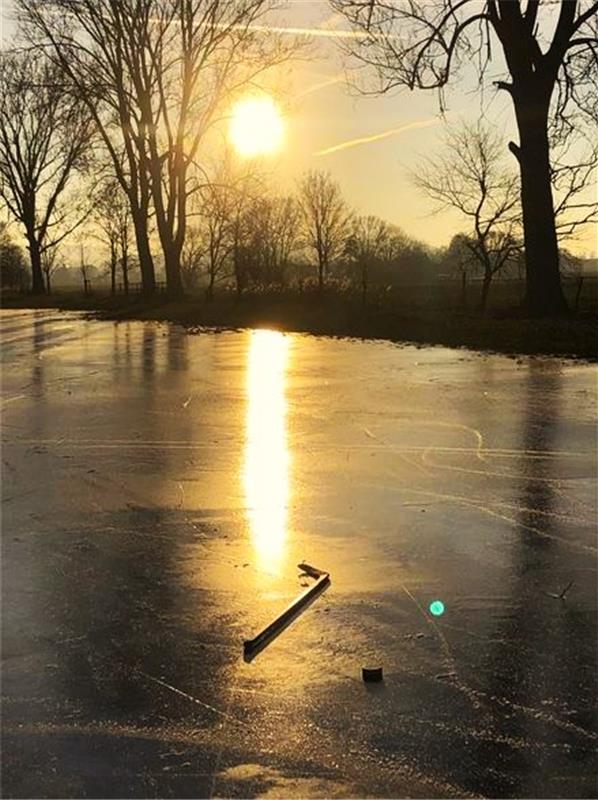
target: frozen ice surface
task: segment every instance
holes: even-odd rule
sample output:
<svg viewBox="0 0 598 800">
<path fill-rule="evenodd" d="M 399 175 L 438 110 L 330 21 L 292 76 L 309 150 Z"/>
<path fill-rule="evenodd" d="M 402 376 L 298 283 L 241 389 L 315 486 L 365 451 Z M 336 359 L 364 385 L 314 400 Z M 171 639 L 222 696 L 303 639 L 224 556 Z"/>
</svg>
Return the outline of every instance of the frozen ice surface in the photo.
<svg viewBox="0 0 598 800">
<path fill-rule="evenodd" d="M 50 311 L 18 312 L 2 311 L 2 794 L 6 797 L 468 797 L 595 797 L 596 591 L 596 371 L 592 366 L 546 358 L 514 359 L 465 351 L 288 335 L 267 331 L 190 335 L 171 325 L 100 322 Z M 243 661 L 242 640 L 254 635 L 303 590 L 296 565 L 304 560 L 331 573 L 332 587 L 249 665 Z M 362 666 L 383 666 L 384 684 L 363 684 Z M 445 603 L 442 617 L 428 611 L 433 600 Z"/>
</svg>

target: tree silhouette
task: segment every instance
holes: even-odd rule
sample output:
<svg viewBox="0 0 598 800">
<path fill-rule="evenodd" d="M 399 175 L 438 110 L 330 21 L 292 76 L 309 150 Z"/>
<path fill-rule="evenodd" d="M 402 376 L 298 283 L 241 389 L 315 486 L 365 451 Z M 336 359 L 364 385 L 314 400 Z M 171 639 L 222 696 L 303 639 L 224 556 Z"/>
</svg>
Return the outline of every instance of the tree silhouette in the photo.
<svg viewBox="0 0 598 800">
<path fill-rule="evenodd" d="M 319 171 L 309 171 L 299 184 L 299 201 L 303 216 L 306 246 L 315 252 L 318 264 L 318 284 L 321 292 L 334 259 L 342 253 L 349 231 L 350 216 L 339 186 L 328 173 Z"/>
<path fill-rule="evenodd" d="M 520 253 L 520 211 L 517 178 L 505 165 L 499 136 L 480 124 L 476 127 L 464 125 L 449 132 L 445 139 L 445 150 L 440 156 L 428 158 L 412 175 L 414 183 L 421 189 L 441 208 L 454 208 L 469 222 L 470 227 L 465 243 L 483 273 L 480 306 L 482 314 L 486 310 L 489 290 L 494 275 Z"/>
<path fill-rule="evenodd" d="M 118 267 L 120 263 L 123 290 L 126 295 L 129 291 L 130 243 L 132 225 L 130 205 L 126 196 L 117 180 L 112 177 L 105 180 L 96 193 L 93 220 L 99 231 L 97 238 L 107 247 L 109 255 L 108 261 L 110 276 L 111 294 L 116 295 Z"/>
<path fill-rule="evenodd" d="M 289 57 L 296 46 L 258 23 L 271 7 L 271 0 L 125 0 L 16 0 L 23 27 L 34 42 L 46 49 L 89 108 L 111 160 L 114 173 L 129 198 L 136 233 L 144 290 L 151 293 L 155 286 L 153 262 L 149 246 L 148 219 L 152 212 L 161 246 L 169 293 L 176 295 L 182 293 L 181 256 L 185 240 L 190 198 L 198 192 L 203 178 L 203 144 L 209 131 L 239 91 L 255 86 L 263 72 Z"/>
<path fill-rule="evenodd" d="M 391 233 L 389 227 L 385 221 L 373 215 L 357 216 L 352 222 L 351 231 L 346 243 L 346 253 L 352 260 L 358 272 L 362 301 L 362 305 L 366 305 L 370 269 L 375 262 L 382 260 L 388 249 L 388 243 Z"/>
<path fill-rule="evenodd" d="M 531 315 L 547 315 L 564 312 L 566 305 L 560 280 L 558 247 L 551 176 L 549 125 L 551 120 L 557 121 L 561 131 L 574 128 L 577 115 L 598 119 L 596 86 L 598 71 L 598 2 L 591 0 L 496 0 L 409 0 L 398 2 L 383 0 L 331 0 L 333 7 L 342 13 L 361 34 L 350 47 L 352 53 L 364 64 L 373 68 L 380 79 L 378 90 L 383 92 L 402 86 L 412 89 L 442 89 L 464 64 L 479 64 L 480 82 L 487 77 L 495 43 L 502 51 L 508 75 L 494 83 L 512 98 L 520 141 L 509 145 L 519 164 L 526 262 L 526 288 L 524 306 Z"/>
<path fill-rule="evenodd" d="M 27 273 L 23 253 L 20 247 L 12 241 L 6 223 L 0 221 L 0 287 L 16 290 L 23 290 L 27 285 Z"/>
<path fill-rule="evenodd" d="M 0 82 L 2 89 L 0 100 L 0 199 L 23 228 L 28 247 L 32 273 L 32 293 L 41 295 L 46 291 L 42 261 L 45 250 L 54 248 L 83 222 L 89 210 L 71 197 L 65 199 L 75 174 L 85 169 L 92 135 L 91 122 L 78 101 L 58 79 L 56 69 L 41 53 L 3 53 L 0 62 Z"/>
</svg>

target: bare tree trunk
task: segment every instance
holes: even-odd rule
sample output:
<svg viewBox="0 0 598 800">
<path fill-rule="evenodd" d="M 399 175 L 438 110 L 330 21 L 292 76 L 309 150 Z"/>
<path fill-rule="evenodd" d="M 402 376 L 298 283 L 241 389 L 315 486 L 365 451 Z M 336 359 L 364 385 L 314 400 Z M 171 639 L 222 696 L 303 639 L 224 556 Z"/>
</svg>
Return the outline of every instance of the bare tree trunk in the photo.
<svg viewBox="0 0 598 800">
<path fill-rule="evenodd" d="M 51 282 L 51 277 L 49 272 L 47 272 L 46 275 L 46 290 L 48 295 L 52 295 Z"/>
<path fill-rule="evenodd" d="M 149 245 L 149 240 L 147 226 L 147 219 L 142 211 L 136 210 L 133 216 L 134 227 L 142 281 L 142 290 L 144 294 L 152 294 L 155 290 L 155 275 L 153 259 Z"/>
<path fill-rule="evenodd" d="M 324 265 L 321 256 L 318 261 L 318 287 L 320 294 L 323 290 L 324 284 Z"/>
<path fill-rule="evenodd" d="M 128 263 L 128 258 L 129 254 L 128 249 L 128 244 L 125 236 L 121 244 L 121 266 L 123 281 L 123 290 L 125 295 L 129 295 Z"/>
<path fill-rule="evenodd" d="M 486 312 L 489 292 L 492 279 L 492 271 L 486 270 L 482 283 L 482 287 L 480 301 L 480 311 L 483 316 Z"/>
<path fill-rule="evenodd" d="M 235 249 L 233 257 L 233 261 L 235 278 L 236 288 L 237 300 L 241 299 L 243 288 L 242 284 L 243 280 L 239 255 L 237 251 L 237 245 L 235 245 Z"/>
<path fill-rule="evenodd" d="M 318 265 L 318 288 L 320 293 L 322 293 L 324 289 L 325 282 L 328 272 L 328 260 L 327 256 L 324 252 L 323 254 L 319 256 Z"/>
<path fill-rule="evenodd" d="M 523 301 L 523 309 L 532 316 L 547 316 L 563 314 L 567 311 L 567 304 L 562 290 L 559 267 L 559 258 L 551 180 L 549 145 L 547 126 L 549 99 L 520 95 L 514 99 L 521 146 L 510 145 L 518 160 L 521 174 L 521 194 L 523 218 L 526 271 L 526 289 Z"/>
<path fill-rule="evenodd" d="M 213 269 L 210 269 L 208 286 L 206 290 L 206 298 L 208 301 L 212 301 L 214 294 L 214 289 L 215 275 Z"/>
<path fill-rule="evenodd" d="M 181 297 L 184 293 L 181 277 L 180 262 L 180 252 L 175 243 L 168 243 L 166 246 L 163 241 L 163 249 L 164 253 L 167 288 L 169 295 L 176 297 Z"/>
<path fill-rule="evenodd" d="M 39 245 L 35 236 L 28 236 L 28 243 L 32 273 L 32 294 L 46 294 L 46 289 L 42 268 L 41 259 L 41 253 Z"/>
<path fill-rule="evenodd" d="M 111 285 L 111 295 L 113 298 L 116 294 L 116 281 L 117 259 L 116 245 L 114 241 L 111 241 L 110 246 L 111 254 L 110 263 Z"/>
</svg>

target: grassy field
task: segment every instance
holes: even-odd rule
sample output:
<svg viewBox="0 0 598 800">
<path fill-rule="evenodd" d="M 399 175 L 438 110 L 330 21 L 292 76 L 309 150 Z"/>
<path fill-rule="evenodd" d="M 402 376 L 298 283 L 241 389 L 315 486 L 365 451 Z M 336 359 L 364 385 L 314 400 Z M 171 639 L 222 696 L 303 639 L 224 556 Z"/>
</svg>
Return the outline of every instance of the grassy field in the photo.
<svg viewBox="0 0 598 800">
<path fill-rule="evenodd" d="M 274 293 L 263 292 L 247 293 L 239 300 L 231 293 L 222 293 L 209 302 L 200 294 L 173 300 L 162 294 L 148 300 L 139 295 L 111 297 L 99 291 L 88 295 L 74 291 L 64 291 L 43 297 L 4 295 L 2 301 L 3 308 L 53 308 L 91 311 L 101 318 L 121 320 L 128 319 L 172 321 L 192 329 L 213 328 L 275 327 L 281 330 L 306 332 L 325 335 L 377 338 L 426 344 L 438 344 L 514 354 L 547 354 L 596 360 L 597 355 L 598 325 L 597 281 L 586 281 L 578 300 L 578 311 L 565 318 L 536 320 L 520 318 L 516 311 L 522 287 L 513 283 L 496 284 L 489 310 L 484 318 L 475 312 L 476 286 L 469 287 L 472 310 L 462 305 L 460 287 L 449 285 L 395 287 L 388 291 L 373 292 L 365 307 L 358 296 L 329 291 L 323 295 L 293 291 Z M 570 303 L 574 306 L 576 287 L 571 284 L 566 287 Z"/>
</svg>

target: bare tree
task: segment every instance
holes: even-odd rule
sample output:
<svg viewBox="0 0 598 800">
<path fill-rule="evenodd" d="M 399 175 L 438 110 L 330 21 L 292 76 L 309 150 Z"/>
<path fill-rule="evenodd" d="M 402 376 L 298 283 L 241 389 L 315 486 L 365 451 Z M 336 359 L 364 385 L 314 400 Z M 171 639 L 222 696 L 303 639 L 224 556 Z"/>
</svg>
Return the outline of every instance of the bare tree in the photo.
<svg viewBox="0 0 598 800">
<path fill-rule="evenodd" d="M 144 40 L 140 43 L 150 67 L 143 77 L 139 100 L 148 140 L 152 194 L 158 231 L 162 246 L 169 289 L 175 293 L 181 292 L 180 257 L 185 238 L 189 197 L 199 188 L 195 166 L 199 163 L 201 173 L 200 149 L 206 134 L 225 105 L 241 90 L 256 83 L 262 73 L 289 57 L 294 48 L 290 42 L 256 29 L 257 24 L 272 6 L 271 0 L 204 0 L 200 2 L 181 2 L 177 0 L 161 0 L 153 4 L 152 18 L 144 33 Z"/>
<path fill-rule="evenodd" d="M 500 137 L 481 125 L 475 127 L 463 125 L 447 134 L 444 151 L 439 157 L 427 159 L 412 175 L 413 181 L 441 208 L 454 208 L 470 222 L 471 229 L 465 242 L 482 269 L 483 273 L 480 308 L 483 313 L 486 309 L 489 289 L 493 278 L 521 249 L 519 237 L 520 221 L 519 191 L 517 177 L 505 166 Z"/>
<path fill-rule="evenodd" d="M 580 300 L 585 278 L 583 266 L 583 260 L 566 249 L 562 249 L 560 254 L 563 274 L 566 280 L 571 281 L 575 288 L 573 307 L 576 312 L 579 311 Z"/>
<path fill-rule="evenodd" d="M 353 259 L 358 271 L 362 297 L 362 305 L 366 305 L 370 269 L 375 262 L 383 259 L 388 252 L 388 245 L 390 237 L 390 229 L 385 221 L 375 216 L 360 216 L 354 219 L 351 228 L 351 232 L 347 241 L 346 252 Z"/>
<path fill-rule="evenodd" d="M 446 251 L 445 260 L 449 268 L 451 275 L 455 275 L 460 279 L 461 289 L 461 304 L 465 309 L 467 306 L 467 289 L 468 277 L 478 268 L 479 263 L 471 245 L 470 236 L 460 233 L 453 236 Z"/>
<path fill-rule="evenodd" d="M 309 171 L 299 184 L 299 202 L 302 212 L 304 227 L 305 243 L 307 247 L 315 252 L 317 259 L 319 289 L 322 291 L 332 263 L 343 251 L 349 230 L 350 215 L 339 186 L 328 173 L 319 171 Z"/>
<path fill-rule="evenodd" d="M 227 176 L 221 174 L 216 177 L 215 181 L 207 185 L 202 192 L 200 228 L 203 241 L 205 256 L 205 269 L 207 277 L 206 297 L 209 301 L 213 298 L 215 287 L 218 282 L 226 278 L 230 271 L 229 258 L 232 252 L 233 244 L 233 221 L 235 205 L 235 198 L 232 187 L 227 183 Z"/>
<path fill-rule="evenodd" d="M 118 270 L 120 265 L 124 294 L 128 294 L 129 286 L 129 270 L 131 235 L 132 224 L 130 206 L 127 196 L 123 192 L 120 184 L 115 178 L 105 180 L 97 192 L 95 198 L 93 220 L 98 230 L 97 238 L 108 248 L 108 261 L 112 296 L 116 294 Z"/>
<path fill-rule="evenodd" d="M 292 258 L 298 250 L 300 243 L 300 225 L 301 211 L 297 200 L 291 196 L 275 197 L 270 200 L 271 205 L 270 228 L 271 255 L 273 263 L 273 271 L 282 285 L 286 282 L 288 269 Z"/>
<path fill-rule="evenodd" d="M 57 245 L 44 248 L 41 256 L 42 270 L 45 277 L 46 291 L 48 295 L 52 294 L 52 278 L 54 274 L 62 265 L 61 261 L 59 259 L 59 248 Z"/>
<path fill-rule="evenodd" d="M 27 273 L 22 249 L 12 240 L 6 223 L 0 221 L 0 287 L 23 291 L 27 285 Z"/>
<path fill-rule="evenodd" d="M 292 256 L 297 250 L 300 242 L 300 212 L 296 200 L 291 197 L 266 196 L 255 197 L 247 211 L 243 244 L 249 276 L 254 284 L 263 286 L 284 285 L 286 280 L 288 267 Z"/>
<path fill-rule="evenodd" d="M 0 83 L 3 89 L 0 99 L 0 197 L 14 218 L 23 226 L 29 250 L 32 274 L 32 292 L 45 293 L 42 259 L 45 251 L 53 249 L 82 223 L 88 211 L 71 191 L 75 177 L 81 174 L 86 165 L 92 131 L 90 120 L 78 102 L 59 79 L 56 68 L 41 54 L 7 52 L 0 56 Z"/>
<path fill-rule="evenodd" d="M 181 255 L 181 269 L 183 285 L 185 289 L 196 289 L 199 285 L 202 274 L 205 270 L 204 262 L 206 250 L 206 245 L 201 231 L 197 226 L 189 225 L 187 231 Z"/>
<path fill-rule="evenodd" d="M 598 193 L 596 189 L 598 178 L 598 144 L 587 146 L 569 131 L 564 144 L 556 148 L 552 166 L 552 181 L 555 197 L 555 212 L 556 228 L 561 246 L 561 256 L 564 252 L 562 244 L 567 241 L 575 239 L 583 227 L 598 224 Z M 561 267 L 564 275 L 565 263 L 561 258 Z M 568 152 L 572 150 L 576 151 L 572 159 Z"/>
<path fill-rule="evenodd" d="M 140 25 L 149 12 L 149 2 L 129 0 L 114 4 L 108 0 L 85 0 L 75 3 L 70 0 L 16 0 L 15 4 L 20 13 L 21 25 L 33 42 L 43 47 L 55 64 L 62 78 L 72 84 L 91 115 L 117 178 L 128 198 L 133 219 L 144 293 L 152 293 L 155 286 L 154 264 L 149 244 L 148 223 L 151 199 L 147 144 L 135 91 L 135 77 L 130 67 L 131 50 L 138 54 L 139 50 L 134 40 L 130 39 L 126 23 L 137 9 Z"/>
<path fill-rule="evenodd" d="M 256 251 L 254 246 L 256 225 L 253 216 L 257 203 L 264 193 L 264 176 L 249 165 L 245 170 L 238 172 L 233 183 L 230 184 L 230 212 L 229 223 L 231 272 L 234 278 L 237 296 L 239 300 L 251 281 L 252 272 L 255 278 Z"/>
<path fill-rule="evenodd" d="M 594 0 L 466 0 L 407 0 L 401 3 L 382 0 L 331 0 L 333 7 L 341 12 L 363 36 L 356 38 L 351 52 L 363 63 L 374 69 L 380 81 L 378 91 L 384 92 L 403 86 L 412 89 L 442 89 L 462 66 L 478 63 L 480 84 L 490 73 L 489 65 L 497 44 L 509 74 L 495 85 L 509 94 L 512 100 L 519 133 L 519 143 L 511 142 L 509 146 L 519 165 L 526 263 L 526 292 L 523 305 L 532 315 L 547 315 L 564 312 L 566 305 L 560 281 L 558 246 L 551 175 L 549 119 L 558 119 L 563 129 L 570 123 L 570 114 L 581 114 L 596 120 L 598 109 L 596 88 L 598 69 L 598 2 Z"/>
<path fill-rule="evenodd" d="M 83 283 L 84 295 L 91 293 L 91 282 L 92 266 L 86 261 L 83 244 L 82 242 L 80 245 L 80 255 L 79 270 Z"/>
<path fill-rule="evenodd" d="M 242 88 L 254 83 L 260 74 L 288 56 L 293 47 L 281 37 L 256 24 L 271 7 L 271 0 L 119 0 L 16 0 L 26 18 L 52 47 L 63 70 L 76 84 L 94 112 L 119 180 L 130 197 L 147 289 L 154 288 L 147 230 L 150 197 L 163 253 L 168 288 L 173 295 L 182 292 L 180 262 L 186 231 L 189 196 L 198 189 L 201 170 L 200 146 L 221 109 Z M 115 126 L 123 142 L 125 158 L 109 130 Z"/>
</svg>

